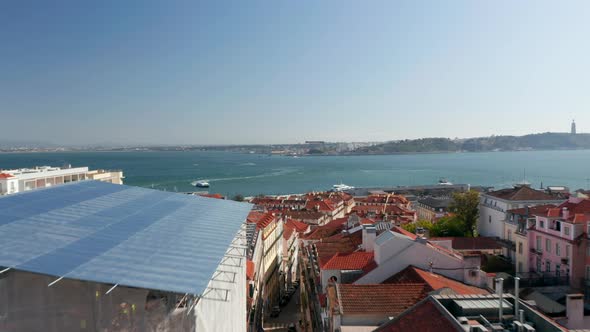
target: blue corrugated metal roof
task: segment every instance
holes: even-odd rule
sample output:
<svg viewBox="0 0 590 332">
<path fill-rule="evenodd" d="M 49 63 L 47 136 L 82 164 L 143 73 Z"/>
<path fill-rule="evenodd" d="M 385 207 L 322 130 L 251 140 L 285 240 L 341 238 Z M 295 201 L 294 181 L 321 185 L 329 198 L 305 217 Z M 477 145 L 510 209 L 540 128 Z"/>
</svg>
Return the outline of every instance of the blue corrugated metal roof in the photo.
<svg viewBox="0 0 590 332">
<path fill-rule="evenodd" d="M 0 266 L 60 277 L 183 293 L 202 294 L 210 279 L 251 208 L 250 204 L 106 183 L 94 181 L 82 181 L 0 198 Z"/>
</svg>

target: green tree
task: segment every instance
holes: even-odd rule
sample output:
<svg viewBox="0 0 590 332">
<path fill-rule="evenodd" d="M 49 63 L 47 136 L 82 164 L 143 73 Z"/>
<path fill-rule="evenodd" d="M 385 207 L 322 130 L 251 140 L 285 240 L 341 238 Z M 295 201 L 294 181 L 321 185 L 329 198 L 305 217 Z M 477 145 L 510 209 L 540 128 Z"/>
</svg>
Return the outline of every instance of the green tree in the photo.
<svg viewBox="0 0 590 332">
<path fill-rule="evenodd" d="M 454 214 L 454 218 L 463 225 L 463 236 L 468 236 L 472 237 L 475 236 L 476 224 L 479 217 L 479 193 L 475 191 L 471 190 L 464 193 L 456 193 L 453 195 L 453 199 L 449 207 Z"/>
<path fill-rule="evenodd" d="M 461 237 L 465 235 L 465 227 L 461 220 L 455 217 L 445 217 L 440 219 L 434 224 L 430 230 L 430 237 Z"/>
<path fill-rule="evenodd" d="M 418 221 L 413 223 L 405 224 L 401 226 L 404 230 L 411 232 L 415 234 L 416 230 L 417 227 L 421 227 L 425 229 L 429 230 L 433 227 L 433 223 L 427 220 L 420 220 Z"/>
<path fill-rule="evenodd" d="M 237 195 L 233 196 L 232 200 L 240 202 L 243 202 L 244 200 L 244 196 L 240 194 L 235 194 Z"/>
</svg>

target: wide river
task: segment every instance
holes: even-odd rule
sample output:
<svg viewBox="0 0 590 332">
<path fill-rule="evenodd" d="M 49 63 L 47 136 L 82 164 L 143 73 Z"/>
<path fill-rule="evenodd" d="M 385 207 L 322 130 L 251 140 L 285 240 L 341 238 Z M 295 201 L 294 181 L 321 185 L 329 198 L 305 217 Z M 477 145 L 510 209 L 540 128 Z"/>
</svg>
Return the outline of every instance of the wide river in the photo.
<svg viewBox="0 0 590 332">
<path fill-rule="evenodd" d="M 590 150 L 576 150 L 572 151 L 546 151 L 394 155 L 372 156 L 310 156 L 295 158 L 291 157 L 221 152 L 92 152 L 58 153 L 0 153 L 0 169 L 31 167 L 37 165 L 61 166 L 68 164 L 75 166 L 87 166 L 93 169 L 123 169 L 125 177 L 124 184 L 174 191 L 195 191 L 190 182 L 200 179 L 208 179 L 211 185 L 210 192 L 220 193 L 231 196 L 239 193 L 245 195 L 293 193 L 330 189 L 332 185 L 340 182 L 357 187 L 368 187 L 410 185 L 428 185 L 437 183 L 440 178 L 445 178 L 454 183 L 493 186 L 497 188 L 506 187 L 523 180 L 523 176 L 535 187 L 551 185 L 565 185 L 572 189 L 587 188 L 590 181 Z"/>
</svg>

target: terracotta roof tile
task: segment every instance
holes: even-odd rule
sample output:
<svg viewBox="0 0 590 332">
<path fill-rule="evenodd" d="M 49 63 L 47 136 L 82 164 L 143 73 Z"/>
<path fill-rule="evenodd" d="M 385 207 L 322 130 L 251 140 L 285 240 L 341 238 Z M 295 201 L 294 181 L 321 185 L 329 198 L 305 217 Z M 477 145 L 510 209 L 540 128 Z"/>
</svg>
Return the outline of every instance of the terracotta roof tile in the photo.
<svg viewBox="0 0 590 332">
<path fill-rule="evenodd" d="M 339 298 L 341 308 L 344 315 L 351 314 L 382 314 L 385 316 L 396 316 L 415 304 L 426 296 L 426 284 L 370 284 L 366 285 L 348 284 L 338 284 Z"/>
<path fill-rule="evenodd" d="M 220 194 L 216 193 L 212 194 L 199 194 L 199 196 L 210 198 L 220 199 L 224 199 L 224 196 Z"/>
<path fill-rule="evenodd" d="M 338 253 L 334 255 L 331 259 L 322 266 L 322 269 L 327 270 L 363 270 L 372 265 L 374 256 L 373 252 L 353 252 L 351 253 Z"/>
<path fill-rule="evenodd" d="M 542 205 L 532 206 L 528 208 L 528 215 L 532 217 L 538 215 L 543 215 L 547 213 L 548 209 L 554 208 L 557 206 L 553 204 L 546 204 Z M 527 208 L 520 208 L 516 209 L 509 210 L 506 212 L 518 215 L 523 215 L 523 216 L 527 214 Z"/>
<path fill-rule="evenodd" d="M 263 229 L 276 220 L 276 218 L 272 212 L 262 213 L 257 211 L 254 211 L 250 212 L 247 218 L 247 222 L 256 224 L 258 229 Z"/>
<path fill-rule="evenodd" d="M 4 179 L 9 178 L 15 177 L 13 175 L 6 173 L 0 173 L 0 178 Z"/>
<path fill-rule="evenodd" d="M 284 239 L 286 240 L 290 239 L 295 230 L 295 229 L 286 225 L 285 226 L 283 230 L 283 234 L 282 234 Z"/>
<path fill-rule="evenodd" d="M 587 215 L 583 214 L 575 214 L 574 218 L 573 219 L 573 223 L 585 223 L 589 220 Z"/>
<path fill-rule="evenodd" d="M 487 194 L 501 199 L 513 201 L 534 201 L 538 200 L 543 201 L 552 200 L 556 200 L 556 197 L 550 195 L 545 193 L 545 192 L 533 189 L 528 186 L 516 186 L 512 188 L 508 188 L 494 191 Z"/>
<path fill-rule="evenodd" d="M 548 208 L 547 215 L 549 217 L 559 217 L 561 212 L 562 211 L 558 208 L 550 208 L 549 210 Z"/>
<path fill-rule="evenodd" d="M 375 330 L 381 332 L 398 332 L 417 331 L 424 332 L 449 332 L 462 331 L 462 329 L 457 328 L 444 313 L 440 311 L 434 303 L 430 299 L 426 299 L 414 307 L 409 309 L 389 322 Z"/>
<path fill-rule="evenodd" d="M 321 243 L 315 243 L 315 245 L 317 252 L 319 266 L 323 266 L 335 255 L 339 253 L 349 253 L 354 251 L 358 248 L 350 242 L 341 242 Z"/>
<path fill-rule="evenodd" d="M 405 235 L 409 237 L 413 240 L 415 240 L 417 237 L 417 235 L 406 230 L 400 227 L 396 226 L 394 226 L 391 230 L 397 233 Z"/>
<path fill-rule="evenodd" d="M 464 283 L 448 278 L 439 274 L 426 271 L 413 266 L 409 266 L 383 282 L 387 284 L 420 283 L 424 283 L 428 285 L 428 291 L 438 290 L 442 288 L 450 288 L 456 293 L 462 295 L 490 294 L 487 290 L 480 288 L 464 284 Z"/>
<path fill-rule="evenodd" d="M 254 280 L 255 272 L 255 265 L 253 261 L 249 260 L 247 260 L 246 263 L 246 275 L 248 280 Z"/>
<path fill-rule="evenodd" d="M 301 233 L 305 232 L 309 229 L 309 225 L 305 224 L 306 223 L 301 222 L 291 219 L 287 219 L 286 223 L 285 225 L 294 229 L 298 232 Z"/>
</svg>

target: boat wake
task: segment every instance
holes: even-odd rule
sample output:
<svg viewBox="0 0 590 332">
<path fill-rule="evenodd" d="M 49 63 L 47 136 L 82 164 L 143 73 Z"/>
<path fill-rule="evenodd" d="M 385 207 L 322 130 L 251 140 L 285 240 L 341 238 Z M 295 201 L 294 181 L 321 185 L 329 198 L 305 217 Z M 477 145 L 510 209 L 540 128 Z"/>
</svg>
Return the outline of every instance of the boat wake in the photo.
<svg viewBox="0 0 590 332">
<path fill-rule="evenodd" d="M 269 177 L 280 176 L 296 172 L 298 170 L 294 169 L 284 169 L 280 170 L 277 170 L 273 172 L 258 175 L 246 176 L 234 177 L 218 178 L 208 179 L 209 182 L 233 181 L 240 180 L 244 180 Z"/>
</svg>

